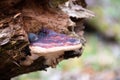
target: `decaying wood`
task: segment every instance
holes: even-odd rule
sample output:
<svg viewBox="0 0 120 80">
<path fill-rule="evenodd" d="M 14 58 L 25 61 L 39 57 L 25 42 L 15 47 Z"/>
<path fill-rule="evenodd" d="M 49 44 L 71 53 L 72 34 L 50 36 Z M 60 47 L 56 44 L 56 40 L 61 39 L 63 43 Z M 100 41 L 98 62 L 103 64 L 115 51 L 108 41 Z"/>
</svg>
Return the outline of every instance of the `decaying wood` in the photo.
<svg viewBox="0 0 120 80">
<path fill-rule="evenodd" d="M 70 34 L 72 33 L 71 26 L 75 26 L 76 21 L 77 23 L 75 30 L 81 38 L 82 36 L 83 38 L 83 19 L 87 17 L 86 16 L 81 18 L 79 16 L 79 19 L 75 18 L 77 16 L 71 16 L 71 19 L 70 16 L 66 13 L 65 13 L 58 8 L 57 6 L 60 4 L 65 2 L 66 0 L 23 0 L 2 0 L 4 1 L 0 1 L 0 80 L 6 80 L 19 75 L 22 74 L 39 70 L 46 70 L 46 68 L 50 66 L 43 63 L 47 60 L 43 57 L 40 57 L 36 60 L 35 60 L 33 64 L 29 66 L 24 66 L 19 64 L 21 60 L 23 60 L 25 59 L 27 55 L 25 51 L 26 48 L 24 48 L 30 44 L 28 38 L 28 33 L 38 33 L 41 28 L 45 27 L 53 30 L 60 33 Z M 82 46 L 79 51 L 69 51 L 65 52 L 65 54 L 58 57 L 59 61 L 66 59 L 68 59 L 74 57 L 78 57 L 81 55 L 82 51 Z M 81 6 L 81 10 L 82 9 L 86 11 L 83 7 L 87 6 L 84 0 L 75 0 L 75 3 Z M 83 41 L 82 45 L 84 43 L 84 39 Z M 84 15 L 84 13 L 81 14 Z"/>
</svg>

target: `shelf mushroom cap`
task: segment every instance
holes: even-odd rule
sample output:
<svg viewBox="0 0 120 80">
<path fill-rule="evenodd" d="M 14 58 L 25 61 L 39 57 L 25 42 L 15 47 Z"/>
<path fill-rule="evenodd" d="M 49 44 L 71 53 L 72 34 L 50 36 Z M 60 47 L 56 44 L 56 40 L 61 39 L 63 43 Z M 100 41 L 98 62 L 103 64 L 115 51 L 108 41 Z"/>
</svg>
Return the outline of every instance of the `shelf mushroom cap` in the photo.
<svg viewBox="0 0 120 80">
<path fill-rule="evenodd" d="M 51 30 L 46 29 L 42 29 L 39 33 L 40 34 L 29 33 L 28 35 L 30 43 L 29 47 L 31 55 L 28 55 L 25 61 L 22 61 L 21 64 L 24 65 L 28 66 L 32 64 L 34 61 L 35 60 L 39 58 L 40 56 L 44 56 L 46 60 L 45 64 L 50 66 L 55 67 L 57 63 L 61 61 L 63 59 L 58 57 L 60 57 L 60 56 L 65 54 L 66 55 L 65 53 L 68 51 L 68 52 L 70 51 L 74 51 L 70 54 L 73 55 L 71 54 L 77 55 L 73 53 L 75 52 L 82 48 L 82 45 L 79 39 L 78 38 L 74 38 L 66 35 L 64 34 L 57 33 Z M 76 54 L 80 54 L 82 53 L 78 53 Z M 68 55 L 70 55 L 69 53 Z"/>
<path fill-rule="evenodd" d="M 82 44 L 81 44 L 79 39 L 78 38 L 74 38 L 66 35 L 64 34 L 57 33 L 51 30 L 46 29 L 42 29 L 39 33 L 40 34 L 36 35 L 30 34 L 29 36 L 30 39 L 29 39 L 31 43 L 29 47 L 30 47 L 31 51 L 34 53 L 41 53 L 43 54 L 46 53 L 44 54 L 48 53 L 52 53 L 62 51 L 69 51 L 78 49 L 82 47 Z M 34 37 L 30 38 L 32 36 Z"/>
</svg>

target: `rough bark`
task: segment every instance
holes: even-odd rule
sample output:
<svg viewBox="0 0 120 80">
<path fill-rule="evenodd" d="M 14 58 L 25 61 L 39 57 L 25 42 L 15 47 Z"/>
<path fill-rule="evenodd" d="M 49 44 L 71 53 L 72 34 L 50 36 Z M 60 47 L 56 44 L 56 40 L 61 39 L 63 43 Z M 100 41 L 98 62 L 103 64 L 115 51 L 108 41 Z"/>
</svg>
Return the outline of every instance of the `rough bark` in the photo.
<svg viewBox="0 0 120 80">
<path fill-rule="evenodd" d="M 58 0 L 58 2 L 54 3 L 56 2 L 53 0 L 2 0 L 4 1 L 0 1 L 0 80 L 8 80 L 13 77 L 26 73 L 40 70 L 44 70 L 48 67 L 50 67 L 50 65 L 45 65 L 44 62 L 46 61 L 44 57 L 40 57 L 36 60 L 35 60 L 33 64 L 29 66 L 24 66 L 19 64 L 21 60 L 25 59 L 26 55 L 25 50 L 26 49 L 25 47 L 29 45 L 29 42 L 27 34 L 31 32 L 35 33 L 39 32 L 39 31 L 42 27 L 46 27 L 50 29 L 54 30 L 60 33 L 70 34 L 71 28 L 70 30 L 70 25 L 69 21 L 70 17 L 61 11 L 56 5 L 63 3 L 67 0 Z M 60 56 L 59 59 L 61 59 L 60 61 L 62 60 L 80 56 L 82 52 L 82 46 L 81 49 L 78 51 L 69 51 L 65 52 L 65 54 Z M 77 22 L 78 25 L 75 27 L 75 31 L 82 37 L 83 37 L 83 19 L 70 18 L 75 22 Z M 77 0 L 76 3 L 84 7 L 86 6 L 86 4 L 84 0 Z M 63 1 L 63 2 L 58 3 L 59 1 Z M 82 44 L 85 42 L 83 41 L 84 42 L 80 44 Z"/>
</svg>

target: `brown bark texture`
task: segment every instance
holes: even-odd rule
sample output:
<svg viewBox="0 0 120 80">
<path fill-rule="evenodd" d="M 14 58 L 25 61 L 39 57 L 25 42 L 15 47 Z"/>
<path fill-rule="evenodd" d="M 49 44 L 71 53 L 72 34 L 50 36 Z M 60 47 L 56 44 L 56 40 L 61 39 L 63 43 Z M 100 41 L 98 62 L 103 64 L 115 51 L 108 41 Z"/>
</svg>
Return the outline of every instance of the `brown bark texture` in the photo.
<svg viewBox="0 0 120 80">
<path fill-rule="evenodd" d="M 40 70 L 46 70 L 46 68 L 52 66 L 44 64 L 46 60 L 45 58 L 41 56 L 30 65 L 29 66 L 19 65 L 20 61 L 25 59 L 27 55 L 25 50 L 26 48 L 30 43 L 28 39 L 28 33 L 37 33 L 41 30 L 39 29 L 43 28 L 43 27 L 51 29 L 57 32 L 62 33 L 69 35 L 71 35 L 72 31 L 70 20 L 74 23 L 76 23 L 76 25 L 74 28 L 75 31 L 78 36 L 79 34 L 79 38 L 81 38 L 81 43 L 83 46 L 85 42 L 83 38 L 83 22 L 87 15 L 83 17 L 75 18 L 77 17 L 70 16 L 63 12 L 58 6 L 60 4 L 62 4 L 66 2 L 68 0 L 4 0 L 0 1 L 0 80 L 8 80 L 14 77 L 22 74 Z M 59 56 L 60 61 L 62 60 L 80 56 L 82 52 L 82 48 L 84 47 L 81 47 L 79 51 L 66 51 L 64 54 L 64 55 Z M 84 0 L 76 0 L 75 3 L 83 8 L 84 7 L 86 7 L 86 4 Z M 88 11 L 86 10 L 85 10 L 86 12 Z M 86 14 L 85 13 L 81 13 L 84 14 Z M 83 11 L 84 12 L 84 8 Z"/>
</svg>

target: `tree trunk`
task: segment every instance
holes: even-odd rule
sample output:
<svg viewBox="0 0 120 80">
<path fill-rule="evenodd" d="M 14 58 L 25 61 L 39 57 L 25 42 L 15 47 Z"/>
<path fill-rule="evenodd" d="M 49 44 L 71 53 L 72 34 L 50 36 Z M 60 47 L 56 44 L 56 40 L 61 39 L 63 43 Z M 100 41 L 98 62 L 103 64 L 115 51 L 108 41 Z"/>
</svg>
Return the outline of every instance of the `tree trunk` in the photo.
<svg viewBox="0 0 120 80">
<path fill-rule="evenodd" d="M 75 31 L 81 40 L 81 44 L 84 45 L 85 42 L 83 38 L 83 21 L 87 16 L 76 18 L 68 15 L 62 11 L 61 10 L 58 6 L 60 4 L 66 3 L 64 2 L 68 0 L 2 0 L 4 1 L 0 1 L 0 80 L 8 80 L 14 77 L 22 74 L 40 70 L 46 70 L 47 67 L 50 67 L 50 65 L 43 64 L 46 62 L 46 59 L 42 56 L 35 60 L 31 65 L 27 66 L 22 65 L 21 66 L 20 61 L 25 59 L 26 58 L 28 54 L 26 54 L 26 47 L 29 46 L 30 43 L 28 39 L 28 33 L 37 33 L 41 30 L 39 29 L 43 28 L 43 27 L 51 29 L 57 32 L 67 34 L 71 34 L 71 22 L 69 22 L 70 19 L 77 24 L 75 27 Z M 67 51 L 62 55 L 59 56 L 60 61 L 62 60 L 80 56 L 82 52 L 82 47 L 78 50 L 80 51 Z M 76 0 L 75 3 L 83 7 L 86 7 L 86 4 L 84 0 Z"/>
</svg>

